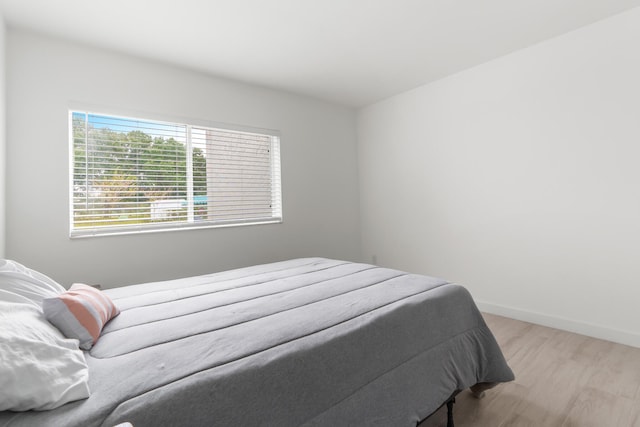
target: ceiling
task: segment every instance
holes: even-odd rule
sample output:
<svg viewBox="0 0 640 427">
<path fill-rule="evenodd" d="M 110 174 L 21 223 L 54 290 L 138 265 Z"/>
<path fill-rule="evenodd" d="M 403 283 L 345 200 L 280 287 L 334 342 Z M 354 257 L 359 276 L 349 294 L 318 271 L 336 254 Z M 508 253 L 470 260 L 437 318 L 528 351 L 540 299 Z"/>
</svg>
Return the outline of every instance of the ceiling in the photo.
<svg viewBox="0 0 640 427">
<path fill-rule="evenodd" d="M 640 5 L 640 0 L 178 0 L 0 0 L 0 9 L 9 28 L 19 28 L 181 66 L 213 75 L 314 97 L 352 107 L 361 107 L 602 19 Z"/>
</svg>

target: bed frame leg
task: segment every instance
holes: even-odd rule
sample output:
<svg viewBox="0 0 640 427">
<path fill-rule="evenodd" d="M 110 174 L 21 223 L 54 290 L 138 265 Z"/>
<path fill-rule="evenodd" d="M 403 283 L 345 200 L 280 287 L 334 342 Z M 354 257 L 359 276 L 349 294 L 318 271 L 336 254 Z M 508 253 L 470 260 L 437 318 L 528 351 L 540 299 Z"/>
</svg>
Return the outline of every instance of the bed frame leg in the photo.
<svg viewBox="0 0 640 427">
<path fill-rule="evenodd" d="M 455 402 L 455 398 L 451 398 L 447 403 L 447 427 L 454 427 L 453 412 L 453 405 Z"/>
</svg>

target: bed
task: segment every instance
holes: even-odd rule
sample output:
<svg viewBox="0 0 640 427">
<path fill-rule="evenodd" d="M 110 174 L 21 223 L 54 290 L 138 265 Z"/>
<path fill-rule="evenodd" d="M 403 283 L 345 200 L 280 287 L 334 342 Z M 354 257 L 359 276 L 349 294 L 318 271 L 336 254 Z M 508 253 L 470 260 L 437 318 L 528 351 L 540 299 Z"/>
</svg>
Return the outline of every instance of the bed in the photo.
<svg viewBox="0 0 640 427">
<path fill-rule="evenodd" d="M 457 393 L 473 386 L 476 392 L 515 378 L 466 288 L 443 280 L 365 264 L 319 258 L 303 258 L 181 279 L 127 286 L 103 291 L 121 312 L 106 323 L 93 347 L 84 353 L 88 371 L 89 396 L 46 411 L 0 411 L 0 426 L 114 426 L 128 421 L 135 426 L 415 426 Z"/>
</svg>

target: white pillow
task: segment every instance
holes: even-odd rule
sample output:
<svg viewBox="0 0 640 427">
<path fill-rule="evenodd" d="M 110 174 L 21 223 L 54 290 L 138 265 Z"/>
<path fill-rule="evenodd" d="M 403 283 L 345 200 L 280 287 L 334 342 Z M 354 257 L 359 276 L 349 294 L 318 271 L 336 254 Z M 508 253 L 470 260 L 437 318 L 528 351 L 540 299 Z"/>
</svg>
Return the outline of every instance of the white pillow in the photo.
<svg viewBox="0 0 640 427">
<path fill-rule="evenodd" d="M 79 349 L 77 340 L 64 338 L 61 333 L 45 320 L 41 310 L 33 305 L 9 303 L 0 301 L 0 375 L 0 411 L 8 410 L 17 411 L 53 409 L 69 402 L 89 397 L 90 393 L 88 382 L 88 369 L 83 352 Z"/>
<path fill-rule="evenodd" d="M 50 278 L 45 275 L 30 269 L 15 261 L 0 259 L 0 301 L 31 304 L 41 307 L 44 298 L 54 297 L 64 292 L 65 288 Z"/>
</svg>

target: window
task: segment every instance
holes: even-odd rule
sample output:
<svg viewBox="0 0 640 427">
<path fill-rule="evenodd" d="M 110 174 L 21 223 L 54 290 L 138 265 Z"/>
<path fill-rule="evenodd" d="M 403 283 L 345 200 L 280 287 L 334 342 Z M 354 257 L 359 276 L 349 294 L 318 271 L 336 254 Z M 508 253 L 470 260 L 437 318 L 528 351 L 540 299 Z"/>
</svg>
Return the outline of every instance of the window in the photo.
<svg viewBox="0 0 640 427">
<path fill-rule="evenodd" d="M 71 237 L 191 228 L 282 222 L 282 207 L 280 177 L 279 137 L 273 134 L 252 132 L 131 118 L 72 111 L 70 115 L 71 139 Z"/>
</svg>

